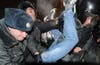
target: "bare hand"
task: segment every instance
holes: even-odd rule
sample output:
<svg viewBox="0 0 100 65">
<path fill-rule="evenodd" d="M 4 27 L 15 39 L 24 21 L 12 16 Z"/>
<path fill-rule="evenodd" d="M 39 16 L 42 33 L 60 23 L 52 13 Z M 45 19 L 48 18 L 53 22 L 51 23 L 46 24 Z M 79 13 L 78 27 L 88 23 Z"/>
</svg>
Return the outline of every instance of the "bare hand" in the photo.
<svg viewBox="0 0 100 65">
<path fill-rule="evenodd" d="M 82 50 L 81 49 L 80 47 L 76 47 L 74 50 L 74 53 L 77 53 Z"/>
<path fill-rule="evenodd" d="M 100 38 L 98 38 L 97 41 L 98 42 L 100 43 Z"/>
</svg>

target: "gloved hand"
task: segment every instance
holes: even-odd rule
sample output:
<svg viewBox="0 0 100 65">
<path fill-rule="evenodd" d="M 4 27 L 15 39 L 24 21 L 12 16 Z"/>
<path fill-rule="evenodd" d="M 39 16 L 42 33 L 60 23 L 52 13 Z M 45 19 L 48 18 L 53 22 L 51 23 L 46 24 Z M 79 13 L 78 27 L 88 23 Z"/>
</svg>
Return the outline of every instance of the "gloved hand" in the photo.
<svg viewBox="0 0 100 65">
<path fill-rule="evenodd" d="M 40 54 L 35 54 L 37 55 L 33 55 L 34 61 L 35 63 L 39 63 L 43 61 L 42 60 Z"/>
</svg>

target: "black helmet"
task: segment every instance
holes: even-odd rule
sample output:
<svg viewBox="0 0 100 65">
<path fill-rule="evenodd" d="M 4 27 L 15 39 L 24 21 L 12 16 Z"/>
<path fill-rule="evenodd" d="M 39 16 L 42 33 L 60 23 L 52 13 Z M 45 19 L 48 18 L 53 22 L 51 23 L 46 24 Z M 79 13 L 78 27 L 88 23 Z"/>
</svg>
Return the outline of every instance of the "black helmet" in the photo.
<svg viewBox="0 0 100 65">
<path fill-rule="evenodd" d="M 76 14 L 78 19 L 83 23 L 84 23 L 84 22 L 88 16 L 100 15 L 100 0 L 78 0 L 76 3 Z"/>
</svg>

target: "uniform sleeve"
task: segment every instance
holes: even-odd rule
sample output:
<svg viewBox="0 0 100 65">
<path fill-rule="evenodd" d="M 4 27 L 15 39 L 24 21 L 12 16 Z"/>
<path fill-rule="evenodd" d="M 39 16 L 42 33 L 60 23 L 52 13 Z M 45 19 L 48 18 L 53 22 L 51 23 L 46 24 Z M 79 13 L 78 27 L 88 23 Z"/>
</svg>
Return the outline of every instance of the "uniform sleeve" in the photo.
<svg viewBox="0 0 100 65">
<path fill-rule="evenodd" d="M 0 38 L 0 65 L 19 65 L 17 63 L 11 62 L 11 59 L 3 45 L 3 42 Z"/>
<path fill-rule="evenodd" d="M 51 20 L 47 22 L 44 22 L 38 25 L 38 27 L 41 33 L 47 32 L 53 29 L 57 29 L 58 27 L 54 20 Z"/>
<path fill-rule="evenodd" d="M 79 47 L 83 48 L 84 46 L 87 42 L 92 34 L 91 31 L 92 30 L 87 28 L 83 27 L 85 28 L 80 28 L 78 31 L 79 41 L 77 45 Z"/>
</svg>

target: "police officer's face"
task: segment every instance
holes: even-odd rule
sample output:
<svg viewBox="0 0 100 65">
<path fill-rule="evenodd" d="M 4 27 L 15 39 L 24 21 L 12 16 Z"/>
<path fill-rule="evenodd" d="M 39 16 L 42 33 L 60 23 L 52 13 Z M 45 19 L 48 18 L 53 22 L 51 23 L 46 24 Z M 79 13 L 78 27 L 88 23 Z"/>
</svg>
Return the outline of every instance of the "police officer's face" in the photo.
<svg viewBox="0 0 100 65">
<path fill-rule="evenodd" d="M 29 6 L 26 10 L 26 14 L 27 13 L 32 17 L 33 21 L 36 19 L 36 14 L 34 10 L 35 9 L 33 9 L 30 7 Z"/>
<path fill-rule="evenodd" d="M 12 36 L 15 37 L 16 40 L 20 41 L 24 40 L 25 37 L 26 39 L 27 33 L 26 32 L 12 28 L 8 27 L 9 30 Z"/>
<path fill-rule="evenodd" d="M 86 26 L 90 24 L 92 19 L 92 17 L 87 17 L 86 21 L 83 23 L 83 26 Z"/>
</svg>

